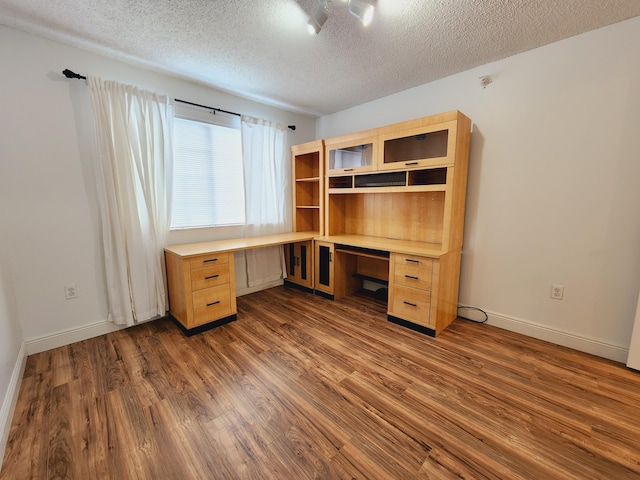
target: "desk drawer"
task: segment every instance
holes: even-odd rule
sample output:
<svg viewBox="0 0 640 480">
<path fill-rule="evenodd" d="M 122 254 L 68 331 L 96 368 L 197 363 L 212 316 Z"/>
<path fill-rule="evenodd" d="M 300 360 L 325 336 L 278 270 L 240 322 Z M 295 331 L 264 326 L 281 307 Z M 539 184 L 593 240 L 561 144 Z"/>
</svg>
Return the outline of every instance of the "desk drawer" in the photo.
<svg viewBox="0 0 640 480">
<path fill-rule="evenodd" d="M 231 301 L 229 284 L 215 287 L 209 288 L 193 292 L 193 303 L 194 323 L 191 327 L 217 320 L 231 314 Z"/>
<path fill-rule="evenodd" d="M 431 290 L 432 280 L 432 262 L 428 262 L 423 266 L 415 266 L 410 264 L 400 263 L 396 263 L 394 270 L 394 281 L 396 285 L 402 285 L 424 290 Z"/>
<path fill-rule="evenodd" d="M 202 255 L 189 259 L 190 269 L 195 269 L 200 268 L 207 267 L 220 264 L 227 264 L 229 261 L 229 253 L 220 253 L 216 254 L 210 254 Z"/>
<path fill-rule="evenodd" d="M 229 284 L 229 268 L 228 264 L 221 264 L 208 267 L 200 268 L 191 270 L 191 285 L 193 291 L 225 284 Z"/>
<path fill-rule="evenodd" d="M 430 314 L 430 307 L 431 297 L 430 292 L 409 287 L 403 286 L 395 286 L 393 292 L 393 302 L 390 306 L 390 314 L 403 319 L 425 326 L 430 326 L 429 318 Z"/>
<path fill-rule="evenodd" d="M 423 257 L 414 255 L 398 254 L 393 254 L 396 265 L 400 265 L 401 264 L 415 266 L 425 267 L 431 269 L 433 264 L 433 259 L 431 258 Z"/>
</svg>

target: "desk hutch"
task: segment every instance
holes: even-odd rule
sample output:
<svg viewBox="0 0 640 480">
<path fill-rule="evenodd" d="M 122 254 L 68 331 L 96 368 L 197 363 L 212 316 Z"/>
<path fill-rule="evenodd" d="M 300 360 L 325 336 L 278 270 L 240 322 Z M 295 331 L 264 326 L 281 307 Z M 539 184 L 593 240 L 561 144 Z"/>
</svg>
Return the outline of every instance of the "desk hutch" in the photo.
<svg viewBox="0 0 640 480">
<path fill-rule="evenodd" d="M 332 299 L 339 299 L 372 284 L 388 294 L 388 320 L 429 335 L 437 335 L 456 318 L 471 126 L 471 120 L 457 110 L 414 120 L 292 147 L 294 231 L 289 234 L 167 247 L 165 251 L 169 288 L 170 312 L 188 333 L 232 320 L 236 314 L 232 251 L 283 243 L 288 277 L 284 282 Z M 219 265 L 215 273 L 210 265 L 211 255 Z"/>
</svg>

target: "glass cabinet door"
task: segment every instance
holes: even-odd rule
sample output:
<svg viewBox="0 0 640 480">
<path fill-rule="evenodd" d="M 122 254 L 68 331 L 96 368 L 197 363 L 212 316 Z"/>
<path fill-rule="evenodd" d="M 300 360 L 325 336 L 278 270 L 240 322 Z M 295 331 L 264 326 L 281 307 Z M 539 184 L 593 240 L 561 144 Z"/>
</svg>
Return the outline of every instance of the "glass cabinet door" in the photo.
<svg viewBox="0 0 640 480">
<path fill-rule="evenodd" d="M 327 145 L 327 164 L 328 174 L 336 174 L 356 172 L 369 171 L 374 169 L 374 142 L 373 138 L 361 138 L 343 141 Z"/>
<path fill-rule="evenodd" d="M 413 129 L 380 136 L 380 147 L 383 152 L 379 169 L 406 169 L 453 164 L 455 159 L 451 153 L 455 151 L 456 126 L 454 121 L 447 123 Z"/>
<path fill-rule="evenodd" d="M 329 169 L 331 170 L 354 171 L 354 169 L 360 169 L 363 167 L 369 167 L 373 165 L 373 144 L 367 144 L 330 150 Z"/>
</svg>

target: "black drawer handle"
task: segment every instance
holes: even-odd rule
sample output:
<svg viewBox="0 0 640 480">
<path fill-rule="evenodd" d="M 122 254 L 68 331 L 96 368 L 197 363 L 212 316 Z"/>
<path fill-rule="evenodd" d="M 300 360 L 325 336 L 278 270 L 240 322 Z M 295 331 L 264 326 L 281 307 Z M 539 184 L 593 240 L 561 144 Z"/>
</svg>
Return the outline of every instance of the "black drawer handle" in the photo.
<svg viewBox="0 0 640 480">
<path fill-rule="evenodd" d="M 207 304 L 206 306 L 209 307 L 220 303 L 220 301 L 215 301 L 215 302 Z"/>
<path fill-rule="evenodd" d="M 415 263 L 419 263 L 419 260 L 412 259 L 406 258 L 405 261 L 408 262 Z"/>
<path fill-rule="evenodd" d="M 214 275 L 205 277 L 205 279 L 211 279 L 219 277 L 219 274 Z"/>
<path fill-rule="evenodd" d="M 213 258 L 215 259 L 210 259 L 204 260 L 204 263 L 219 261 L 218 260 L 217 258 Z"/>
<path fill-rule="evenodd" d="M 345 172 L 349 172 L 355 170 L 352 168 L 347 168 L 349 169 L 344 169 Z"/>
<path fill-rule="evenodd" d="M 404 164 L 406 165 L 404 166 L 418 165 L 418 162 L 408 162 Z"/>
<path fill-rule="evenodd" d="M 416 304 L 405 301 L 403 303 L 410 306 L 414 307 L 418 307 L 417 306 Z"/>
<path fill-rule="evenodd" d="M 407 278 L 415 280 L 419 280 L 419 277 L 407 275 L 405 275 L 405 278 Z"/>
</svg>

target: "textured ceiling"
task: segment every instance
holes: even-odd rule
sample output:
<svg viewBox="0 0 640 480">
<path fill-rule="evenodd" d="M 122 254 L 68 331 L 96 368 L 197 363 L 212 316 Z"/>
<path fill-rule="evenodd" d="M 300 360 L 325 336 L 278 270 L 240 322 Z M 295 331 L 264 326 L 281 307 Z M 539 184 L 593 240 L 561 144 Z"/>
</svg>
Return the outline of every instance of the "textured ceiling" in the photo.
<svg viewBox="0 0 640 480">
<path fill-rule="evenodd" d="M 319 35 L 309 35 L 305 27 L 309 15 L 317 8 L 318 0 L 31 0 L 0 0 L 0 23 L 48 38 L 168 73 L 248 98 L 310 115 L 328 114 L 581 33 L 640 15 L 640 0 L 378 0 L 373 23 L 365 28 L 348 11 L 347 4 L 340 0 L 330 2 L 330 16 Z M 60 64 L 61 70 L 71 65 Z"/>
</svg>

